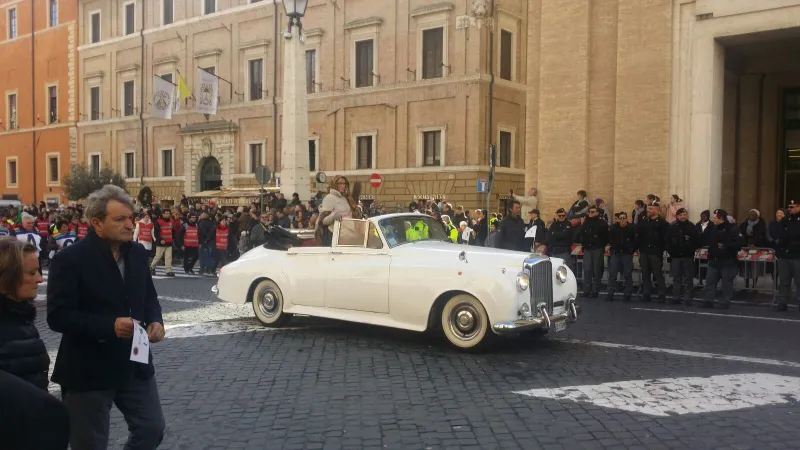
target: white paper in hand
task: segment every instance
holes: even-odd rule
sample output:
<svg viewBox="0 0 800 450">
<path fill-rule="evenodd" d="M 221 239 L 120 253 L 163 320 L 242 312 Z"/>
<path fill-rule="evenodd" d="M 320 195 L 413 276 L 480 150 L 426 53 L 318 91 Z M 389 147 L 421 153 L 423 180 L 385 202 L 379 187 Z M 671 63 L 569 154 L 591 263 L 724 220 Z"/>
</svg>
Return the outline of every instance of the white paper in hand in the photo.
<svg viewBox="0 0 800 450">
<path fill-rule="evenodd" d="M 461 235 L 462 240 L 468 243 L 471 237 L 472 230 L 469 228 L 465 228 Z"/>
<path fill-rule="evenodd" d="M 138 322 L 134 322 L 134 331 L 131 351 L 130 360 L 139 363 L 148 364 L 149 360 L 149 339 L 146 331 Z"/>
<path fill-rule="evenodd" d="M 525 235 L 525 238 L 535 238 L 536 236 L 536 234 L 537 226 L 533 226 L 529 229 L 528 229 Z"/>
</svg>

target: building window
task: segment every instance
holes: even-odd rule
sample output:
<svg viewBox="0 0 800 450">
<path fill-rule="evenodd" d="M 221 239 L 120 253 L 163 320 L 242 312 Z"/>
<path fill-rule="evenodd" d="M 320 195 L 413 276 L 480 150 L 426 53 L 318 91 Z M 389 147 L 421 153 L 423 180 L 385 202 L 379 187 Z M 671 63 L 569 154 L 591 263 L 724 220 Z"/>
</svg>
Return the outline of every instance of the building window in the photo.
<svg viewBox="0 0 800 450">
<path fill-rule="evenodd" d="M 172 73 L 169 73 L 160 75 L 158 76 L 162 78 L 162 79 L 174 84 L 173 77 Z"/>
<path fill-rule="evenodd" d="M 305 54 L 306 69 L 306 73 L 307 93 L 311 94 L 316 92 L 316 50 L 307 50 Z"/>
<path fill-rule="evenodd" d="M 129 35 L 135 32 L 135 3 L 129 3 L 124 5 L 124 35 Z"/>
<path fill-rule="evenodd" d="M 8 112 L 8 129 L 17 129 L 19 125 L 18 123 L 17 94 L 9 94 L 7 98 Z"/>
<path fill-rule="evenodd" d="M 504 30 L 501 30 L 500 45 L 500 78 L 509 81 L 513 81 L 512 75 L 513 43 L 513 35 L 510 31 Z"/>
<path fill-rule="evenodd" d="M 442 132 L 437 130 L 438 131 L 429 131 L 423 132 L 423 166 L 441 166 L 441 136 Z"/>
<path fill-rule="evenodd" d="M 174 154 L 172 149 L 165 149 L 161 151 L 162 161 L 162 176 L 169 177 L 173 176 L 173 154 Z"/>
<path fill-rule="evenodd" d="M 213 75 L 217 74 L 215 72 L 215 66 L 212 66 L 203 68 L 200 69 Z"/>
<path fill-rule="evenodd" d="M 124 153 L 123 168 L 123 173 L 126 178 L 135 178 L 135 153 L 132 151 L 128 151 Z"/>
<path fill-rule="evenodd" d="M 15 158 L 13 159 L 7 159 L 7 187 L 15 187 L 17 184 L 17 159 Z"/>
<path fill-rule="evenodd" d="M 513 149 L 513 133 L 506 131 L 499 131 L 499 158 L 498 165 L 501 167 L 511 167 L 511 157 Z"/>
<path fill-rule="evenodd" d="M 444 54 L 443 43 L 444 27 L 428 29 L 423 31 L 422 58 L 422 75 L 423 79 L 439 78 L 443 76 Z"/>
<path fill-rule="evenodd" d="M 309 169 L 311 172 L 315 172 L 318 170 L 316 162 L 317 154 L 317 143 L 316 139 L 311 139 L 308 141 L 309 153 Z"/>
<path fill-rule="evenodd" d="M 373 168 L 373 145 L 374 147 L 373 136 L 357 136 L 357 154 L 356 169 L 369 169 Z"/>
<path fill-rule="evenodd" d="M 249 89 L 249 101 L 261 100 L 263 97 L 263 59 L 256 59 L 254 60 L 249 60 L 248 63 Z"/>
<path fill-rule="evenodd" d="M 12 8 L 8 10 L 8 39 L 12 39 L 16 38 L 18 34 L 17 23 L 17 8 Z"/>
<path fill-rule="evenodd" d="M 204 5 L 204 14 L 207 15 L 216 12 L 216 0 L 202 0 Z"/>
<path fill-rule="evenodd" d="M 174 19 L 174 9 L 173 0 L 162 0 L 162 25 L 168 25 L 173 23 Z"/>
<path fill-rule="evenodd" d="M 373 61 L 374 41 L 373 39 L 361 41 L 355 43 L 355 52 L 356 88 L 373 86 Z"/>
<path fill-rule="evenodd" d="M 123 83 L 123 116 L 130 116 L 134 115 L 135 100 L 134 95 L 134 81 L 130 80 Z"/>
<path fill-rule="evenodd" d="M 91 40 L 90 38 L 91 43 L 96 43 L 100 41 L 101 37 L 101 27 L 100 12 L 96 12 L 91 14 L 90 19 L 90 34 Z"/>
<path fill-rule="evenodd" d="M 100 120 L 100 86 L 94 86 L 90 88 L 90 120 Z"/>
<path fill-rule="evenodd" d="M 90 155 L 89 164 L 89 168 L 90 172 L 94 177 L 99 176 L 100 172 L 101 162 L 101 155 L 96 153 Z"/>
<path fill-rule="evenodd" d="M 58 119 L 58 105 L 57 86 L 48 86 L 48 123 L 55 123 Z"/>
<path fill-rule="evenodd" d="M 49 26 L 54 27 L 58 25 L 58 0 L 49 0 Z"/>
<path fill-rule="evenodd" d="M 249 146 L 248 161 L 249 165 L 250 173 L 255 173 L 256 169 L 263 165 L 263 143 L 250 143 Z"/>
<path fill-rule="evenodd" d="M 59 172 L 59 158 L 56 154 L 52 156 L 48 156 L 48 170 L 47 179 L 49 184 L 58 184 L 60 175 Z"/>
</svg>

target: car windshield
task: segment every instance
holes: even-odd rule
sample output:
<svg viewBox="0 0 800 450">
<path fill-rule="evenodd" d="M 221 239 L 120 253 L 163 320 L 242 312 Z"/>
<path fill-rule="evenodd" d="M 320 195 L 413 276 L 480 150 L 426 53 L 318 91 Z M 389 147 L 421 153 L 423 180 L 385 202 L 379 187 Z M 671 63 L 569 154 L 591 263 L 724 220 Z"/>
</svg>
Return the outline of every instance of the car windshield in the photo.
<svg viewBox="0 0 800 450">
<path fill-rule="evenodd" d="M 382 219 L 378 222 L 380 228 L 384 235 L 389 246 L 394 247 L 407 243 L 422 241 L 444 241 L 451 242 L 447 237 L 443 224 L 430 216 L 420 214 L 393 217 Z"/>
</svg>

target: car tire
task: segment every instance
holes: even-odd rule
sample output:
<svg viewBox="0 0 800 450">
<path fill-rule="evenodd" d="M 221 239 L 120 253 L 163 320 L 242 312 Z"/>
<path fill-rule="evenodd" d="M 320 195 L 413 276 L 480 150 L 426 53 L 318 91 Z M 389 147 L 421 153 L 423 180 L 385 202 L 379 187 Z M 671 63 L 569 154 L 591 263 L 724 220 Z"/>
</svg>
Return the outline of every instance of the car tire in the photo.
<svg viewBox="0 0 800 450">
<path fill-rule="evenodd" d="M 465 294 L 461 294 L 453 297 L 444 304 L 441 314 L 441 325 L 444 336 L 453 346 L 463 350 L 476 350 L 484 347 L 493 335 L 490 329 L 489 318 L 484 307 L 475 297 Z"/>
<path fill-rule="evenodd" d="M 281 327 L 287 323 L 292 315 L 283 312 L 284 303 L 281 291 L 276 283 L 270 280 L 262 280 L 256 286 L 253 291 L 252 298 L 253 309 L 257 319 L 265 326 L 277 328 Z"/>
</svg>

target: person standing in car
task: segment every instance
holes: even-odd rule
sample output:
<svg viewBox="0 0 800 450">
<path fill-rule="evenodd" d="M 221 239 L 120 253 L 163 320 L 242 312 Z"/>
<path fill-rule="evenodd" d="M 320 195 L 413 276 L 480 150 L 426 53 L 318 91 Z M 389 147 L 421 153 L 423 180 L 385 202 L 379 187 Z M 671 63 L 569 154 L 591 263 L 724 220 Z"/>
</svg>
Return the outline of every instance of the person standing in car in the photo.
<svg viewBox="0 0 800 450">
<path fill-rule="evenodd" d="M 663 261 L 667 235 L 669 226 L 660 215 L 660 206 L 657 202 L 647 206 L 647 218 L 640 221 L 637 227 L 637 234 L 639 238 L 640 263 L 642 275 L 643 290 L 642 302 L 651 302 L 652 283 L 654 277 L 658 287 L 658 303 L 666 303 L 666 290 L 663 269 Z"/>
<path fill-rule="evenodd" d="M 695 253 L 700 247 L 700 236 L 696 226 L 688 220 L 688 211 L 684 208 L 680 208 L 675 211 L 676 219 L 669 227 L 667 238 L 667 250 L 670 256 L 670 274 L 673 280 L 673 304 L 680 304 L 682 297 L 685 306 L 691 306 L 695 265 L 694 259 Z"/>
<path fill-rule="evenodd" d="M 715 213 L 713 218 L 714 226 L 711 232 L 708 258 L 709 262 L 707 281 L 705 289 L 705 300 L 700 307 L 709 308 L 714 307 L 717 283 L 721 283 L 722 299 L 716 302 L 717 308 L 728 309 L 734 293 L 733 286 L 737 271 L 737 264 L 738 252 L 745 246 L 746 242 L 743 234 L 738 226 L 729 222 L 727 212 L 719 208 Z"/>
<path fill-rule="evenodd" d="M 595 206 L 588 207 L 588 216 L 581 227 L 580 236 L 580 241 L 584 252 L 583 267 L 584 284 L 583 289 L 589 298 L 597 298 L 599 295 L 598 291 L 600 286 L 604 269 L 604 259 L 605 247 L 608 242 L 608 233 L 609 231 L 607 222 L 599 217 L 599 209 Z"/>
<path fill-rule="evenodd" d="M 622 273 L 624 284 L 624 294 L 623 301 L 630 302 L 633 289 L 633 255 L 637 249 L 637 241 L 635 229 L 633 225 L 629 224 L 627 214 L 623 212 L 616 213 L 616 222 L 609 229 L 610 256 L 609 267 L 609 279 L 608 294 L 605 301 L 613 301 L 615 291 L 619 291 L 618 274 Z"/>
</svg>

